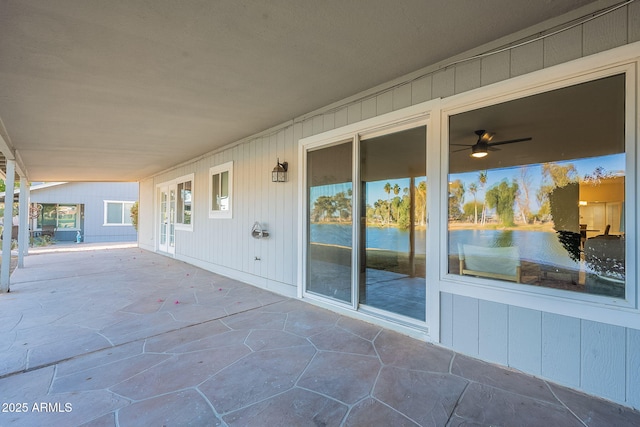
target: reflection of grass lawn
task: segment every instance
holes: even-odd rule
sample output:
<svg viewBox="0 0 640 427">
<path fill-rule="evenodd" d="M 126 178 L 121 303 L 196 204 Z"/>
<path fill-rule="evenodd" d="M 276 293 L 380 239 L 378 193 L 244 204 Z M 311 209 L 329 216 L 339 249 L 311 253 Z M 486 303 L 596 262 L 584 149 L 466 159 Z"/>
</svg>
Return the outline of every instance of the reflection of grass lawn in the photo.
<svg viewBox="0 0 640 427">
<path fill-rule="evenodd" d="M 409 253 L 378 249 L 367 249 L 367 268 L 381 270 L 410 275 Z M 319 261 L 323 261 L 341 265 L 350 265 L 351 259 L 351 249 L 347 247 L 335 245 L 312 243 L 309 250 L 310 259 Z M 425 254 L 416 254 L 414 260 L 416 276 L 425 277 Z"/>
</svg>

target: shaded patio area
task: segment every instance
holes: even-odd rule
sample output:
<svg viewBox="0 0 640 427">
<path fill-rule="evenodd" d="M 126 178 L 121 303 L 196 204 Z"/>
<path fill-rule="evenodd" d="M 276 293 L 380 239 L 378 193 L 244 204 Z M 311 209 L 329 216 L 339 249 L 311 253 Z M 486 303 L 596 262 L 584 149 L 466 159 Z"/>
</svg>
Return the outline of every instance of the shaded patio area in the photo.
<svg viewBox="0 0 640 427">
<path fill-rule="evenodd" d="M 25 259 L 25 268 L 13 272 L 11 294 L 0 294 L 0 394 L 3 406 L 0 416 L 1 426 L 186 426 L 243 425 L 314 426 L 460 426 L 464 425 L 573 426 L 640 426 L 640 413 L 515 371 L 499 367 L 298 301 L 289 299 L 138 248 L 115 248 L 34 254 Z"/>
</svg>

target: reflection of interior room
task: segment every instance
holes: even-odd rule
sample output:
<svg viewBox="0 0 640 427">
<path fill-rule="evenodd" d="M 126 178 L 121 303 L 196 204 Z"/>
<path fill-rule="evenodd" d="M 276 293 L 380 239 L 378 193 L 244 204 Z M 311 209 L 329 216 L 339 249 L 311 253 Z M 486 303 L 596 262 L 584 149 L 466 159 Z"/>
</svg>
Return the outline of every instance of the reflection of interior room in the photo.
<svg viewBox="0 0 640 427">
<path fill-rule="evenodd" d="M 588 177 L 573 170 L 560 177 L 549 174 L 546 178 L 551 189 L 548 193 L 529 195 L 531 200 L 539 195 L 539 205 L 549 200 L 551 213 L 536 216 L 538 230 L 530 223 L 515 224 L 512 244 L 517 246 L 522 262 L 522 281 L 526 284 L 620 297 L 624 297 L 625 240 L 624 235 L 625 170 L 602 170 L 600 175 L 593 172 L 607 156 L 620 155 L 624 166 L 625 140 L 625 75 L 616 75 L 450 116 L 449 121 L 449 181 L 485 170 L 489 176 L 503 176 L 517 181 L 516 171 L 522 166 L 537 167 L 544 164 L 568 165 L 580 163 L 592 168 Z M 478 129 L 483 129 L 492 134 L 486 138 L 487 156 L 480 158 L 471 157 L 472 152 L 478 150 Z M 449 247 L 449 273 L 460 274 L 460 254 L 457 245 Z M 553 249 L 540 239 L 522 238 L 527 233 L 556 233 Z M 558 250 L 558 258 L 563 257 L 567 261 L 556 266 L 552 255 L 549 262 L 541 262 L 537 253 Z M 449 224 L 449 242 L 460 242 L 460 227 L 453 218 Z M 494 141 L 512 141 L 516 142 L 491 146 Z M 514 210 L 520 209 L 521 199 L 514 202 Z M 495 227 L 491 233 L 500 234 L 500 227 Z M 554 228 L 544 229 L 545 222 Z M 472 241 L 463 241 L 467 244 L 479 244 Z M 524 186 L 521 182 L 519 189 L 523 191 Z"/>
<path fill-rule="evenodd" d="M 600 234 L 614 235 L 624 235 L 624 221 L 623 214 L 624 192 L 624 184 L 625 178 L 622 176 L 601 179 L 597 185 L 586 183 L 580 184 L 580 191 L 579 210 L 581 230 L 584 239 L 592 238 Z"/>
</svg>

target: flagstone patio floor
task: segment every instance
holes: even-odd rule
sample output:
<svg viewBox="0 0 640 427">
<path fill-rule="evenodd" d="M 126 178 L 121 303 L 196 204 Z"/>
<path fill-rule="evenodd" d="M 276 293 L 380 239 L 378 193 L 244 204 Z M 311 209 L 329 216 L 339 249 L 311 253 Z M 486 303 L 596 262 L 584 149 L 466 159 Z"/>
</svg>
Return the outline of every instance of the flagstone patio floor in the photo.
<svg viewBox="0 0 640 427">
<path fill-rule="evenodd" d="M 135 248 L 85 246 L 88 250 L 45 252 L 25 257 L 25 268 L 13 272 L 11 292 L 0 296 L 0 426 L 380 426 L 640 426 L 639 412 L 508 369 L 485 363 L 386 329 L 244 284 L 175 260 Z"/>
</svg>

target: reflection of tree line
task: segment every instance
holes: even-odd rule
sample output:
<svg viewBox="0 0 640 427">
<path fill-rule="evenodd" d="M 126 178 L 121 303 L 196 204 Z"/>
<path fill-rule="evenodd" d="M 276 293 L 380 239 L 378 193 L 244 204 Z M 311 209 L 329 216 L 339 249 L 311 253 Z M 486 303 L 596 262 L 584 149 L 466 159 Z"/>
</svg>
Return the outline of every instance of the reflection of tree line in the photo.
<svg viewBox="0 0 640 427">
<path fill-rule="evenodd" d="M 381 226 L 395 226 L 403 229 L 408 229 L 411 225 L 411 192 L 409 187 L 402 188 L 402 196 L 400 196 L 400 187 L 396 182 L 393 186 L 388 181 L 383 188 L 387 196 L 387 200 L 378 199 L 371 205 L 366 205 L 366 216 L 368 224 L 377 224 Z M 426 223 L 426 181 L 422 180 L 414 187 L 415 225 L 423 227 Z M 390 198 L 390 193 L 394 193 L 394 197 Z"/>
<path fill-rule="evenodd" d="M 401 188 L 397 183 L 393 184 L 387 182 L 383 188 L 387 196 L 387 200 L 378 199 L 373 205 L 367 204 L 366 209 L 367 223 L 383 226 L 394 226 L 404 229 L 410 228 L 411 218 L 411 192 L 409 187 Z M 312 207 L 311 222 L 350 222 L 352 214 L 352 190 L 350 189 L 331 196 L 325 195 L 317 197 Z M 426 181 L 421 181 L 414 187 L 415 207 L 415 224 L 423 227 L 426 223 Z"/>
<path fill-rule="evenodd" d="M 550 196 L 556 188 L 563 188 L 569 185 L 578 185 L 581 181 L 576 168 L 573 164 L 561 165 L 553 163 L 542 164 L 541 185 L 536 191 L 533 187 L 530 167 L 521 166 L 519 177 L 509 181 L 505 179 L 500 182 L 489 187 L 485 193 L 485 199 L 480 203 L 476 196 L 479 189 L 484 189 L 487 183 L 488 171 L 479 171 L 478 181 L 469 184 L 467 189 L 461 180 L 457 179 L 449 183 L 449 219 L 455 221 L 472 221 L 483 225 L 488 221 L 487 209 L 495 210 L 497 221 L 500 225 L 508 227 L 515 225 L 516 221 L 524 224 L 541 223 L 549 222 L 553 220 L 552 206 Z M 611 178 L 614 174 L 607 172 L 599 166 L 594 172 L 583 177 L 582 182 L 594 184 L 598 184 L 602 179 Z M 539 208 L 537 212 L 532 212 L 531 203 L 534 192 Z M 473 197 L 473 201 L 464 203 L 467 190 Z"/>
</svg>

